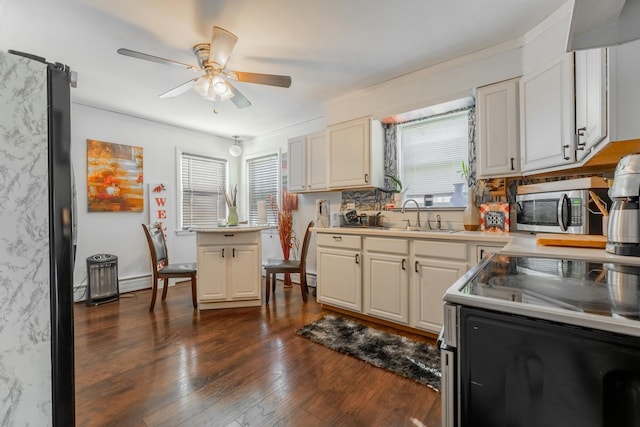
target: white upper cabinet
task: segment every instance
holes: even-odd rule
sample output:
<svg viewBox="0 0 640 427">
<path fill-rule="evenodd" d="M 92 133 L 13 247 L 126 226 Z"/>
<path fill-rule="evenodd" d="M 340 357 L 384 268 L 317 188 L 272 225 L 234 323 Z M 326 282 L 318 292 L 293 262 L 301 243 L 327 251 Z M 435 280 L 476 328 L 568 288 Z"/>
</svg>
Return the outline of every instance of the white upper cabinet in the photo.
<svg viewBox="0 0 640 427">
<path fill-rule="evenodd" d="M 573 54 L 565 53 L 534 71 L 525 74 L 520 81 L 520 115 L 521 119 L 520 132 L 521 168 L 523 172 L 531 171 L 575 163 L 575 150 L 574 131 L 575 127 L 574 108 L 574 83 Z"/>
<path fill-rule="evenodd" d="M 519 161 L 518 100 L 518 79 L 512 79 L 506 81 L 478 88 L 476 96 L 477 126 L 478 147 L 477 156 L 477 168 L 478 178 L 519 175 L 520 171 Z"/>
<path fill-rule="evenodd" d="M 577 161 L 581 160 L 589 154 L 595 145 L 607 138 L 607 56 L 606 49 L 579 50 L 575 55 L 575 72 L 576 150 Z"/>
<path fill-rule="evenodd" d="M 297 192 L 326 191 L 328 187 L 327 180 L 327 150 L 326 133 L 322 131 L 315 133 L 290 139 L 288 140 L 288 191 Z"/>
<path fill-rule="evenodd" d="M 383 131 L 380 122 L 374 121 L 369 116 L 328 126 L 329 180 L 330 189 L 367 188 L 383 187 L 384 183 L 383 156 Z"/>
<path fill-rule="evenodd" d="M 288 171 L 288 190 L 292 192 L 306 191 L 306 149 L 305 138 L 304 136 L 288 139 L 287 161 Z"/>
<path fill-rule="evenodd" d="M 327 149 L 326 132 L 322 131 L 307 136 L 305 139 L 307 144 L 306 150 L 307 154 L 307 168 L 306 172 L 308 190 L 315 191 L 326 190 L 328 186 L 327 175 Z"/>
</svg>

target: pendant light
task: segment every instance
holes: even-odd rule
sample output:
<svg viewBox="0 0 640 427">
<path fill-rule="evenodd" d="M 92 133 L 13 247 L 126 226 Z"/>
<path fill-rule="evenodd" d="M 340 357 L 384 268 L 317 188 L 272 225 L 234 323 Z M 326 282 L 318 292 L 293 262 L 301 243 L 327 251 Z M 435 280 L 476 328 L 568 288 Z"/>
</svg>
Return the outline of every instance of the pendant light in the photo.
<svg viewBox="0 0 640 427">
<path fill-rule="evenodd" d="M 239 157 L 242 153 L 242 149 L 240 145 L 238 140 L 239 136 L 235 135 L 233 135 L 234 140 L 234 145 L 230 146 L 229 151 L 230 154 L 235 157 Z"/>
</svg>

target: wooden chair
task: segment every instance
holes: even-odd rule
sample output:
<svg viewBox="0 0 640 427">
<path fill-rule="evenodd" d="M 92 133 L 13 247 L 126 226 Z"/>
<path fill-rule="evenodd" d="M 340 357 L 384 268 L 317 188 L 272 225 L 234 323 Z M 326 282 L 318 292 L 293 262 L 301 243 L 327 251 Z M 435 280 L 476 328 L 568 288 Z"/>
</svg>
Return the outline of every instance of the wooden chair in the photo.
<svg viewBox="0 0 640 427">
<path fill-rule="evenodd" d="M 149 310 L 154 310 L 158 287 L 158 280 L 163 278 L 163 285 L 162 300 L 166 300 L 167 291 L 169 282 L 169 278 L 190 278 L 192 290 L 192 300 L 194 309 L 197 308 L 197 294 L 196 281 L 197 265 L 193 263 L 169 264 L 167 248 L 161 224 L 156 223 L 150 225 L 142 224 L 148 243 L 152 261 L 153 271 L 152 298 Z"/>
<path fill-rule="evenodd" d="M 305 232 L 302 248 L 300 260 L 273 260 L 268 263 L 266 267 L 266 296 L 265 300 L 268 304 L 270 297 L 270 292 L 273 291 L 275 295 L 276 275 L 278 273 L 299 273 L 300 277 L 300 283 L 303 302 L 307 302 L 308 288 L 306 278 L 306 261 L 311 233 L 310 229 L 313 227 L 314 223 L 312 220 L 308 225 Z"/>
</svg>

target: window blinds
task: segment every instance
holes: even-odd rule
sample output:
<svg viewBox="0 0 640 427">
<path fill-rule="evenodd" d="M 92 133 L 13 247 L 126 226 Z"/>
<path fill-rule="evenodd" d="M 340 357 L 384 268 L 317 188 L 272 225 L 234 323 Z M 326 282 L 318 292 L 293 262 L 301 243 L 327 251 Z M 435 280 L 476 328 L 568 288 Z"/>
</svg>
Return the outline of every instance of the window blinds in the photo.
<svg viewBox="0 0 640 427">
<path fill-rule="evenodd" d="M 220 188 L 226 188 L 227 176 L 227 160 L 220 159 L 187 153 L 181 153 L 181 204 L 182 208 L 181 217 L 181 226 L 183 230 L 193 227 L 204 227 L 208 228 L 215 227 L 219 218 L 226 218 L 226 204 Z"/>
<path fill-rule="evenodd" d="M 464 181 L 460 176 L 461 162 L 468 162 L 468 110 L 426 119 L 399 126 L 398 136 L 400 149 L 400 164 L 401 176 L 404 186 L 408 188 L 407 197 L 421 199 L 424 194 L 444 195 L 453 193 L 454 189 L 453 184 Z"/>
<path fill-rule="evenodd" d="M 259 223 L 257 204 L 258 201 L 265 201 L 267 208 L 267 218 L 269 224 L 277 224 L 277 219 L 272 211 L 270 201 L 270 195 L 278 202 L 278 178 L 279 174 L 278 167 L 279 158 L 277 153 L 253 159 L 248 159 L 247 164 L 248 201 L 249 223 Z"/>
</svg>

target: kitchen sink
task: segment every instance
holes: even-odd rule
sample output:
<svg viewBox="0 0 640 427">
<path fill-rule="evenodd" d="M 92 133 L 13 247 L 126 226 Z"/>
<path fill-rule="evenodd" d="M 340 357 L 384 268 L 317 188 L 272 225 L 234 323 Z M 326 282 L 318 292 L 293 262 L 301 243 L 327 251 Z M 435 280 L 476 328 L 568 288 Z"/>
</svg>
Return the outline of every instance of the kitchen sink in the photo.
<svg viewBox="0 0 640 427">
<path fill-rule="evenodd" d="M 393 231 L 411 231 L 424 233 L 445 234 L 451 234 L 459 232 L 461 230 L 452 230 L 448 229 L 436 230 L 427 228 L 409 227 L 385 227 L 384 230 Z"/>
<path fill-rule="evenodd" d="M 448 229 L 441 230 L 421 229 L 417 230 L 415 230 L 425 233 L 444 234 L 453 234 L 458 232 L 461 230 L 446 230 Z"/>
</svg>

